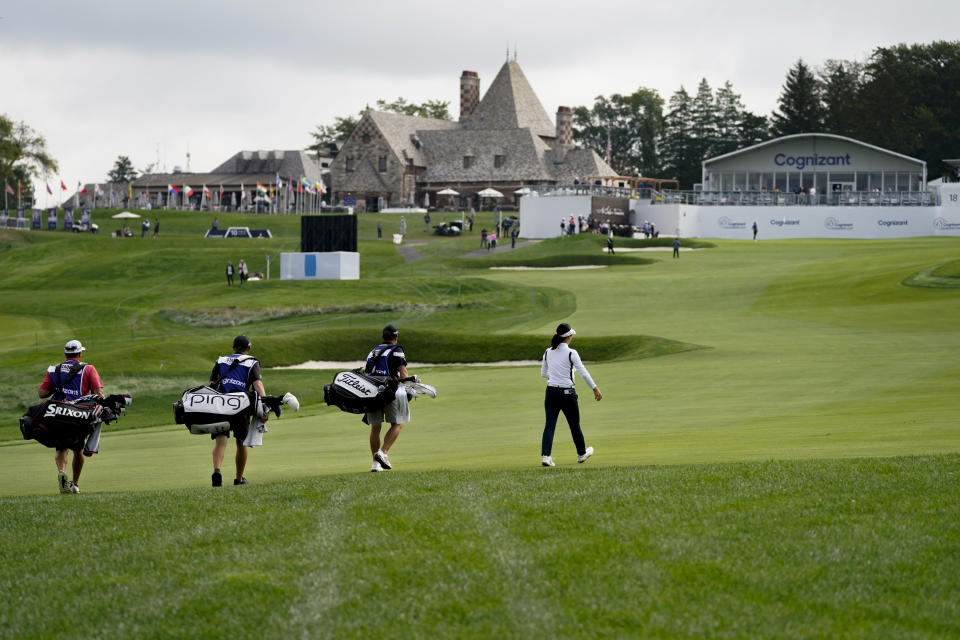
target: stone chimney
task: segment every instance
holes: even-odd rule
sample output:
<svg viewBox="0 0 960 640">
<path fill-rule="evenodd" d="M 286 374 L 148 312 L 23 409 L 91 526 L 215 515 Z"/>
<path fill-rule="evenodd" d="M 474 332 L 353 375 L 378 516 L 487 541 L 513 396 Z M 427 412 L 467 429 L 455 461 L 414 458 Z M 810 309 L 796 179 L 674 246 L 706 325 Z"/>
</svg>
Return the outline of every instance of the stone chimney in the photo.
<svg viewBox="0 0 960 640">
<path fill-rule="evenodd" d="M 559 106 L 556 116 L 556 137 L 554 145 L 555 158 L 557 162 L 562 162 L 566 153 L 573 145 L 572 111 L 569 107 L 563 106 Z"/>
<path fill-rule="evenodd" d="M 479 104 L 480 98 L 480 82 L 477 72 L 464 70 L 460 79 L 460 121 L 471 115 Z"/>
</svg>

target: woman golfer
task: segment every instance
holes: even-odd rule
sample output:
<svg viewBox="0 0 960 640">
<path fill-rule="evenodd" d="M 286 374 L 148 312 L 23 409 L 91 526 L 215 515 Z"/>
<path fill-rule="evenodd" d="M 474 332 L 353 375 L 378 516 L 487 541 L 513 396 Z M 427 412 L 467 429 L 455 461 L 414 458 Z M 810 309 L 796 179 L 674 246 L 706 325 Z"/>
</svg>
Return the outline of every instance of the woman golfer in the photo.
<svg viewBox="0 0 960 640">
<path fill-rule="evenodd" d="M 559 413 L 562 411 L 568 423 L 578 456 L 577 463 L 583 463 L 593 455 L 593 447 L 586 447 L 580 425 L 578 398 L 574 386 L 573 372 L 575 368 L 591 389 L 597 402 L 602 399 L 602 394 L 583 364 L 577 351 L 570 348 L 569 344 L 576 333 L 569 324 L 561 323 L 551 341 L 551 347 L 545 351 L 542 362 L 541 376 L 548 379 L 544 403 L 546 418 L 541 447 L 542 465 L 548 467 L 555 466 L 551 453 L 555 429 Z"/>
</svg>

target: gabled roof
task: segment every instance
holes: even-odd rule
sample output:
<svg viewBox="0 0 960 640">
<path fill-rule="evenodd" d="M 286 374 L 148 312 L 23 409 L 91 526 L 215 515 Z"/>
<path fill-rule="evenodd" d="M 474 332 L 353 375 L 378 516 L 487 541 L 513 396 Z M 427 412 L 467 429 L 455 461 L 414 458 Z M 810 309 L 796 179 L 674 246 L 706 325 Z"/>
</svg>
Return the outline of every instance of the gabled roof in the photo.
<svg viewBox="0 0 960 640">
<path fill-rule="evenodd" d="M 473 113 L 465 119 L 464 128 L 475 130 L 497 130 L 531 128 L 536 135 L 553 138 L 556 134 L 555 127 L 516 61 L 507 61 L 502 67 L 488 90 Z"/>
<path fill-rule="evenodd" d="M 318 180 L 321 176 L 321 167 L 315 156 L 305 151 L 299 150 L 282 150 L 270 151 L 262 150 L 254 151 L 239 151 L 209 173 L 215 175 L 263 175 L 298 176 L 303 175 L 314 181 Z"/>
<path fill-rule="evenodd" d="M 401 159 L 412 158 L 416 166 L 423 166 L 423 160 L 420 148 L 415 142 L 416 131 L 446 130 L 459 128 L 459 123 L 447 120 L 427 118 L 387 112 L 368 110 L 365 114 L 376 126 L 387 143 Z M 358 133 L 362 133 L 363 129 L 358 123 Z"/>
<path fill-rule="evenodd" d="M 926 165 L 924 161 L 851 138 L 834 134 L 824 133 L 799 133 L 776 138 L 741 149 L 701 161 L 704 166 L 717 161 L 739 155 L 768 146 L 775 145 L 790 140 L 808 138 L 820 138 L 836 140 L 854 144 L 888 155 L 919 164 Z"/>
</svg>

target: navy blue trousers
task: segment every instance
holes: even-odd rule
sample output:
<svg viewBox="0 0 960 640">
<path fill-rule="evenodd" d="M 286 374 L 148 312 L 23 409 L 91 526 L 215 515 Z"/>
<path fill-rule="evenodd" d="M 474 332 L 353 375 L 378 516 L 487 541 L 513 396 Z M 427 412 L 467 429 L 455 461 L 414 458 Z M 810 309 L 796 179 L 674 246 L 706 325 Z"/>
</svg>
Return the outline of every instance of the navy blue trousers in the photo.
<svg viewBox="0 0 960 640">
<path fill-rule="evenodd" d="M 542 439 L 541 455 L 546 456 L 551 455 L 552 447 L 556 425 L 561 410 L 568 423 L 578 455 L 583 455 L 586 450 L 584 438 L 580 425 L 580 416 L 577 395 L 573 389 L 564 389 L 547 386 L 544 403 L 546 418 Z"/>
</svg>

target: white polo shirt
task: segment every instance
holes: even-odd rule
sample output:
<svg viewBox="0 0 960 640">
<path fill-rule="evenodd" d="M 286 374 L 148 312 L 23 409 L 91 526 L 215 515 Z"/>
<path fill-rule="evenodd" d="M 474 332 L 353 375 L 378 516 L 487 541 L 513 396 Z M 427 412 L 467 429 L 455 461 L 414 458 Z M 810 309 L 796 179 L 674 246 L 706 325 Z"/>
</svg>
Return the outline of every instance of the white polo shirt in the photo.
<svg viewBox="0 0 960 640">
<path fill-rule="evenodd" d="M 575 369 L 590 388 L 594 389 L 596 385 L 580 358 L 578 352 L 570 348 L 566 343 L 562 343 L 555 349 L 547 348 L 543 357 L 541 371 L 541 376 L 547 378 L 549 386 L 572 388 L 574 384 L 573 373 Z"/>
</svg>

